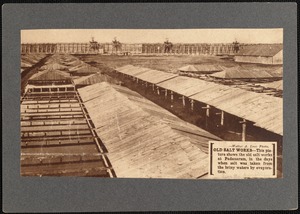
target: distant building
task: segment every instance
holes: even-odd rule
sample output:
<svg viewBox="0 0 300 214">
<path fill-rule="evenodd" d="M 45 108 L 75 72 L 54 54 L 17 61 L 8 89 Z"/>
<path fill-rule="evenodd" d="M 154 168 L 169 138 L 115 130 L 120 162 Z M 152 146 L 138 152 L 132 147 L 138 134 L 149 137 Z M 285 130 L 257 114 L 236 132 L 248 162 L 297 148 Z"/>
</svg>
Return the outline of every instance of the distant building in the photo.
<svg viewBox="0 0 300 214">
<path fill-rule="evenodd" d="M 269 45 L 263 44 L 265 45 L 250 45 L 244 46 L 240 49 L 238 53 L 236 53 L 234 58 L 236 62 L 254 63 L 265 64 L 283 64 L 283 45 L 281 44 L 275 44 Z"/>
</svg>

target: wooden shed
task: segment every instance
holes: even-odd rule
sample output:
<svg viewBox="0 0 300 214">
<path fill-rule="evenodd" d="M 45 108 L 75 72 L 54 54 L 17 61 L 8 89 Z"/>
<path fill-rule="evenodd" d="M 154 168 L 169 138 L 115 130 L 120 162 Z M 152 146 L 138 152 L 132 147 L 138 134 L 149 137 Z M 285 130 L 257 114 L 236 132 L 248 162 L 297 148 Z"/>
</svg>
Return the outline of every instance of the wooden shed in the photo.
<svg viewBox="0 0 300 214">
<path fill-rule="evenodd" d="M 234 58 L 236 62 L 254 63 L 265 64 L 274 64 L 272 65 L 279 64 L 283 64 L 283 45 L 281 44 L 276 45 L 272 44 L 268 45 L 253 45 L 243 46 L 243 48 L 236 54 Z"/>
</svg>

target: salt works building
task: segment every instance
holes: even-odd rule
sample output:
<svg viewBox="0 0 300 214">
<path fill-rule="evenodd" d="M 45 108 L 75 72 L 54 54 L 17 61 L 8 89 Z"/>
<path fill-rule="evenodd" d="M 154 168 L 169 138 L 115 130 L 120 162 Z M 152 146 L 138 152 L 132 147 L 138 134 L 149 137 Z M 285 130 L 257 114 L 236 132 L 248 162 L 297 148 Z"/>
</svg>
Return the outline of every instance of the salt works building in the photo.
<svg viewBox="0 0 300 214">
<path fill-rule="evenodd" d="M 21 176 L 79 176 L 112 177 L 165 178 L 204 178 L 208 172 L 208 140 L 222 140 L 215 135 L 183 120 L 137 93 L 125 87 L 107 82 L 111 78 L 104 78 L 100 70 L 92 75 L 89 71 L 84 74 L 73 72 L 83 68 L 87 71 L 92 70 L 87 64 L 70 55 L 54 54 L 28 79 L 21 101 Z M 156 88 L 163 76 L 155 76 L 153 80 Z M 166 79 L 169 74 L 165 73 Z"/>
<path fill-rule="evenodd" d="M 270 65 L 283 64 L 283 46 L 282 44 L 278 44 L 276 45 L 249 45 L 242 47 L 240 51 L 236 54 L 234 58 L 236 62 L 253 63 L 266 64 Z"/>
</svg>

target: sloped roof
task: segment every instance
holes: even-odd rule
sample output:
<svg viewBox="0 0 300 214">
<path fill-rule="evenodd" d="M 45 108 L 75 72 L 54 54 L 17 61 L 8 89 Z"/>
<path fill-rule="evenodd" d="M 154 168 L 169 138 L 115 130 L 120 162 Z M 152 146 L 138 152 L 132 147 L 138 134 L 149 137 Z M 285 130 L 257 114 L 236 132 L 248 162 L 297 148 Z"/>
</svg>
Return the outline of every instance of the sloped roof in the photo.
<svg viewBox="0 0 300 214">
<path fill-rule="evenodd" d="M 80 61 L 79 63 L 76 63 L 72 65 L 69 65 L 69 70 L 73 72 L 74 71 L 76 71 L 84 67 L 89 66 L 89 65 L 84 62 Z"/>
<path fill-rule="evenodd" d="M 274 77 L 279 77 L 277 78 L 282 77 L 283 77 L 283 67 L 281 67 L 277 69 L 266 70 L 266 72 L 270 74 L 270 75 Z"/>
<path fill-rule="evenodd" d="M 71 73 L 76 74 L 91 74 L 96 73 L 101 71 L 97 68 L 92 66 L 86 65 L 85 66 L 81 66 L 81 67 L 75 70 L 70 71 Z"/>
<path fill-rule="evenodd" d="M 137 105 L 145 111 L 156 117 L 161 119 L 165 123 L 169 125 L 172 129 L 182 134 L 191 138 L 191 142 L 199 147 L 203 151 L 207 152 L 208 147 L 207 141 L 208 139 L 213 140 L 222 140 L 214 135 L 202 129 L 179 118 L 168 111 L 147 99 L 140 95 L 140 94 L 125 87 L 117 85 L 111 85 L 115 90 L 124 95 L 131 101 Z"/>
<path fill-rule="evenodd" d="M 26 62 L 21 62 L 21 68 L 25 68 L 30 67 L 34 64 L 24 63 Z"/>
<path fill-rule="evenodd" d="M 124 74 L 136 76 L 137 75 L 146 72 L 144 71 L 152 70 L 149 68 L 144 68 L 135 66 L 127 65 L 129 66 L 120 67 L 122 68 L 117 68 L 116 70 Z"/>
<path fill-rule="evenodd" d="M 69 74 L 63 71 L 57 70 L 47 70 L 45 71 L 41 71 L 33 75 L 30 79 L 32 81 L 56 81 L 69 80 L 71 79 Z"/>
<path fill-rule="evenodd" d="M 280 81 L 276 81 L 268 83 L 262 83 L 258 85 L 260 85 L 266 88 L 270 88 L 279 90 L 283 90 L 283 80 L 278 80 Z"/>
<path fill-rule="evenodd" d="M 247 69 L 240 66 L 236 66 L 238 67 L 234 67 L 226 69 L 223 71 L 216 73 L 210 75 L 210 76 L 218 78 L 227 79 L 243 79 L 262 78 L 272 78 L 273 76 L 267 72 L 263 70 L 257 70 Z"/>
<path fill-rule="evenodd" d="M 162 82 L 175 77 L 179 75 L 171 73 L 170 73 L 141 67 L 129 65 L 125 65 L 127 66 L 120 67 L 116 69 L 118 72 L 136 77 L 137 78 L 150 83 L 156 84 L 160 82 Z"/>
<path fill-rule="evenodd" d="M 100 72 L 101 71 L 97 68 L 89 65 L 87 66 L 82 67 L 74 72 L 74 73 L 81 74 L 86 74 L 84 73 L 88 74 Z"/>
<path fill-rule="evenodd" d="M 98 73 L 94 74 L 93 74 L 86 76 L 81 77 L 73 80 L 74 84 L 77 85 L 90 85 L 102 82 L 115 82 L 115 80 L 110 77 L 109 76 Z"/>
<path fill-rule="evenodd" d="M 184 66 L 178 69 L 180 71 L 190 72 L 194 72 L 199 71 L 194 67 L 196 66 L 191 65 L 188 65 Z"/>
<path fill-rule="evenodd" d="M 208 167 L 208 155 L 191 142 L 195 140 L 175 130 L 157 115 L 150 113 L 154 111 L 164 115 L 163 112 L 152 106 L 145 105 L 143 100 L 136 98 L 132 95 L 128 97 L 123 94 L 131 92 L 119 92 L 106 83 L 99 83 L 78 90 L 86 108 L 95 126 L 97 134 L 105 145 L 108 151 L 108 157 L 116 173 L 117 177 L 159 178 L 196 178 L 207 173 Z M 201 142 L 208 142 L 209 137 Z"/>
<path fill-rule="evenodd" d="M 257 126 L 278 134 L 283 136 L 283 103 L 282 98 L 280 98 L 248 91 L 241 89 L 193 78 L 179 76 L 175 76 L 171 78 L 164 78 L 164 81 L 159 82 L 155 81 L 158 86 L 175 92 L 181 95 L 183 95 L 195 100 L 211 105 L 221 110 L 253 122 Z M 156 73 L 151 73 L 147 71 L 141 75 L 143 75 L 143 79 L 138 75 L 134 77 L 150 82 Z M 165 72 L 165 76 L 170 74 Z M 262 74 L 266 76 L 268 74 Z"/>
<path fill-rule="evenodd" d="M 179 75 L 175 74 L 174 74 L 161 71 L 155 70 L 149 70 L 147 71 L 142 73 L 134 76 L 142 80 L 153 84 L 157 84 L 159 83 L 175 77 Z"/>
<path fill-rule="evenodd" d="M 266 57 L 270 56 L 270 57 L 275 55 L 283 49 L 283 45 L 281 44 L 276 45 L 272 44 L 269 45 L 265 44 L 266 45 L 251 45 L 243 46 L 243 48 L 239 50 L 239 52 L 235 55 L 240 56 L 266 56 Z"/>
<path fill-rule="evenodd" d="M 29 54 L 27 55 L 22 55 L 21 58 L 21 65 L 22 63 L 21 67 L 30 67 L 37 63 L 38 62 L 47 55 L 43 54 Z"/>
<path fill-rule="evenodd" d="M 179 76 L 171 80 L 158 84 L 158 86 L 162 87 L 203 103 L 208 104 L 229 113 L 253 122 L 257 126 L 281 135 L 283 134 L 283 105 L 282 98 L 280 98 L 248 91 L 241 89 L 206 81 L 198 79 Z"/>
<path fill-rule="evenodd" d="M 214 91 L 210 90 L 209 93 L 205 93 L 205 97 L 202 92 L 190 97 L 191 98 L 208 104 L 216 107 L 229 113 L 253 122 L 254 122 L 254 125 L 265 129 L 283 136 L 283 102 L 282 98 L 275 97 L 263 94 L 260 94 L 240 89 L 231 90 L 230 87 L 226 89 L 221 87 L 216 87 Z"/>
<path fill-rule="evenodd" d="M 223 69 L 224 68 L 218 65 L 204 64 L 198 64 L 196 65 L 190 65 L 184 66 L 178 69 L 180 71 L 189 72 L 193 72 L 206 73 L 222 71 Z"/>
<path fill-rule="evenodd" d="M 62 65 L 58 63 L 54 62 L 55 63 L 49 63 L 41 67 L 40 70 L 68 70 L 67 66 Z"/>
</svg>

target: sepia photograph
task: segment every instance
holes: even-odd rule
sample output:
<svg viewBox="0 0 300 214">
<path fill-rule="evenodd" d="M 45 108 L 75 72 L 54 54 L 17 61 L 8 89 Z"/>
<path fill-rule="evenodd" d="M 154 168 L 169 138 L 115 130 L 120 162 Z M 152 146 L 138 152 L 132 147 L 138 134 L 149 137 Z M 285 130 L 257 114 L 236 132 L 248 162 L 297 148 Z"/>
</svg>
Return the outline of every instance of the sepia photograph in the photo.
<svg viewBox="0 0 300 214">
<path fill-rule="evenodd" d="M 204 179 L 216 179 L 283 178 L 283 123 L 283 28 L 261 28 L 257 29 L 241 28 L 204 28 L 202 29 L 27 29 L 21 30 L 20 52 L 21 58 L 20 74 L 21 78 L 20 110 L 21 139 L 20 176 L 60 176 L 122 178 Z"/>
</svg>

